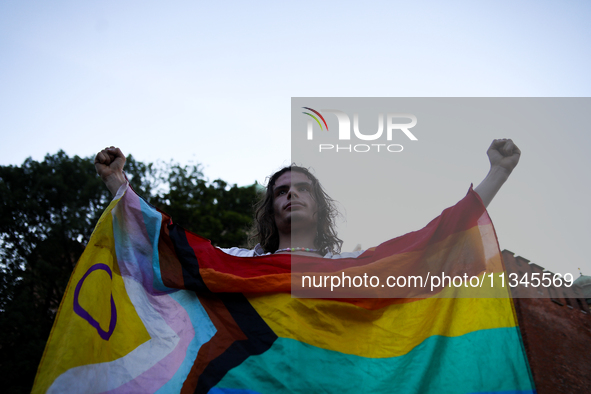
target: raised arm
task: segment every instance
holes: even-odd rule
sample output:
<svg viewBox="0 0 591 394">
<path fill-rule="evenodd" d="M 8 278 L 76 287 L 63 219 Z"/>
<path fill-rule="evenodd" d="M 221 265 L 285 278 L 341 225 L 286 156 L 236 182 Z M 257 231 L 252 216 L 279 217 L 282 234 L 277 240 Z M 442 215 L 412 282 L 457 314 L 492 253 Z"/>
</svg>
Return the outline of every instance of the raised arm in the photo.
<svg viewBox="0 0 591 394">
<path fill-rule="evenodd" d="M 474 190 L 481 198 L 486 208 L 487 207 L 518 163 L 520 158 L 521 152 L 511 139 L 495 139 L 488 149 L 487 152 L 491 166 L 489 172 L 485 178 Z"/>
<path fill-rule="evenodd" d="M 110 192 L 115 196 L 120 186 L 128 182 L 123 174 L 123 170 L 126 159 L 120 149 L 112 146 L 102 150 L 96 155 L 94 163 L 97 173 L 105 183 Z"/>
</svg>

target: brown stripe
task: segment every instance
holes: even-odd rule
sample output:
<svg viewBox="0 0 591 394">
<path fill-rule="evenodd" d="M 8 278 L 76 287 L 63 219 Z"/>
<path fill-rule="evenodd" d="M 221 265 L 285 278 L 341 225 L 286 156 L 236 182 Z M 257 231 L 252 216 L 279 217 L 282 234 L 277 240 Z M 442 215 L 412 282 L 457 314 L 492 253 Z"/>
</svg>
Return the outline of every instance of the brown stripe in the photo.
<svg viewBox="0 0 591 394">
<path fill-rule="evenodd" d="M 198 294 L 198 298 L 215 327 L 217 331 L 214 336 L 199 349 L 197 357 L 182 387 L 181 393 L 195 393 L 199 378 L 209 363 L 227 350 L 230 345 L 236 341 L 248 339 L 239 327 L 221 300 L 214 295 L 204 295 Z"/>
<path fill-rule="evenodd" d="M 173 288 L 184 288 L 184 283 L 182 267 L 174 248 L 168 229 L 168 224 L 171 218 L 163 214 L 162 219 L 160 234 L 158 245 L 159 261 L 163 284 L 168 287 Z"/>
</svg>

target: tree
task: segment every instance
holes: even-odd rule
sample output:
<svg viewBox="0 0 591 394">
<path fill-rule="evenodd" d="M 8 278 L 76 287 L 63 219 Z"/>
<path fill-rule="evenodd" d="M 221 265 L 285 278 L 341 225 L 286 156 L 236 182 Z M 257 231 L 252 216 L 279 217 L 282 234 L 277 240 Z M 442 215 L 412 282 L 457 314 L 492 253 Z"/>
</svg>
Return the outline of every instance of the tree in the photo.
<svg viewBox="0 0 591 394">
<path fill-rule="evenodd" d="M 47 156 L 41 163 L 28 158 L 21 166 L 0 166 L 0 333 L 0 372 L 3 383 L 3 392 L 11 393 L 30 392 L 37 367 L 71 273 L 87 242 L 98 219 L 112 197 L 95 172 L 92 158 L 69 157 L 62 151 Z M 234 246 L 246 245 L 246 232 L 253 217 L 252 207 L 256 196 L 256 187 L 228 187 L 226 182 L 219 180 L 210 183 L 205 180 L 198 165 L 182 166 L 172 163 L 167 166 L 157 166 L 151 163 L 142 163 L 129 156 L 126 163 L 126 172 L 133 188 L 149 202 L 173 216 L 176 222 L 210 239 L 215 245 Z"/>
<path fill-rule="evenodd" d="M 233 186 L 229 189 L 227 183 L 219 179 L 209 183 L 204 179 L 199 165 L 181 166 L 173 163 L 166 172 L 168 191 L 152 197 L 150 202 L 158 208 L 171 215 L 174 221 L 185 228 L 211 240 L 214 245 L 222 247 L 241 246 L 245 247 L 248 243 L 247 234 L 253 218 L 253 204 L 257 197 L 257 184 L 245 187 Z"/>
</svg>

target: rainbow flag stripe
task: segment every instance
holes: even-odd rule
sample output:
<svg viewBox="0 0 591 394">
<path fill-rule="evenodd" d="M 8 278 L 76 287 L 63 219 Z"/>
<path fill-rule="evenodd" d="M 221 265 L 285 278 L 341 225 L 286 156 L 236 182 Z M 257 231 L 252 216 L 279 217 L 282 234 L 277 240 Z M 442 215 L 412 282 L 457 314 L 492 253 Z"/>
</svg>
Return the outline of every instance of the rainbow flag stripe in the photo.
<svg viewBox="0 0 591 394">
<path fill-rule="evenodd" d="M 155 209 L 129 189 L 107 207 L 72 275 L 44 353 L 32 392 L 141 393 L 338 393 L 535 393 L 508 289 L 490 285 L 479 288 L 419 290 L 405 298 L 292 298 L 292 262 L 289 255 L 242 258 L 228 255 L 212 246 L 210 242 L 173 224 L 167 215 Z M 465 198 L 420 230 L 387 242 L 354 259 L 333 260 L 308 258 L 298 260 L 298 273 L 346 272 L 350 276 L 363 272 L 391 275 L 451 273 L 481 276 L 505 271 L 493 226 L 477 194 L 471 188 Z"/>
</svg>

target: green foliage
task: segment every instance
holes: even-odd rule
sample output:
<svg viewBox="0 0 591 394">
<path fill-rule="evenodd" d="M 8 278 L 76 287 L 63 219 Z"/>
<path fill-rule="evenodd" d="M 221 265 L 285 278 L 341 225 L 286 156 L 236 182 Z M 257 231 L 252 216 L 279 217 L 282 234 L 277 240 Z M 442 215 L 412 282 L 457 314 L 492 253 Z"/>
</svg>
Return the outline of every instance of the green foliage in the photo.
<svg viewBox="0 0 591 394">
<path fill-rule="evenodd" d="M 219 180 L 209 183 L 204 180 L 202 173 L 198 165 L 182 166 L 176 164 L 169 167 L 167 181 L 168 191 L 152 198 L 151 204 L 171 215 L 174 221 L 185 228 L 211 240 L 214 245 L 225 247 L 240 246 L 245 247 L 247 243 L 247 232 L 252 222 L 253 214 L 253 204 L 257 197 L 256 184 L 246 187 L 239 187 L 235 185 L 229 188 L 226 182 Z"/>
<path fill-rule="evenodd" d="M 41 163 L 28 158 L 21 166 L 0 166 L 0 333 L 0 373 L 3 383 L 3 392 L 30 392 L 35 374 L 56 313 L 73 268 L 89 239 L 95 224 L 112 197 L 96 173 L 92 158 L 69 157 L 62 151 L 47 156 Z M 173 163 L 163 166 L 140 162 L 129 156 L 124 168 L 133 188 L 149 202 L 172 216 L 175 221 L 188 229 L 212 240 L 216 246 L 242 246 L 247 243 L 246 234 L 253 216 L 253 204 L 256 197 L 256 186 L 243 187 L 229 186 L 222 180 L 207 183 L 198 165 L 182 166 Z"/>
</svg>

